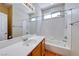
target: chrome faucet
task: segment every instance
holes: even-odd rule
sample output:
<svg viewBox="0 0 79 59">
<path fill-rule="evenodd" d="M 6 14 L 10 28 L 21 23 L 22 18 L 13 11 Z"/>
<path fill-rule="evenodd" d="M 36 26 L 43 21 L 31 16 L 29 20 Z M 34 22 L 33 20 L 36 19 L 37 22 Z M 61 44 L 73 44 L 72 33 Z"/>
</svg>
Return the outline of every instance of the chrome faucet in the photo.
<svg viewBox="0 0 79 59">
<path fill-rule="evenodd" d="M 63 40 L 63 42 L 68 42 L 65 40 Z"/>
<path fill-rule="evenodd" d="M 23 41 L 29 40 L 28 39 L 28 38 L 24 38 Z"/>
</svg>

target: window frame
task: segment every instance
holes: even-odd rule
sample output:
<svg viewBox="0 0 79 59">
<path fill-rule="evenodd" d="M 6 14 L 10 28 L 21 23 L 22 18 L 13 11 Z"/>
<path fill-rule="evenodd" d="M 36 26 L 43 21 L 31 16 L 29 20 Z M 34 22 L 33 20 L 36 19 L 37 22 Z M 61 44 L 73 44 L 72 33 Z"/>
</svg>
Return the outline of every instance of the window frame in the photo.
<svg viewBox="0 0 79 59">
<path fill-rule="evenodd" d="M 48 15 L 43 15 L 43 19 L 49 19 L 53 18 L 51 16 L 51 14 L 46 14 Z M 50 16 L 46 18 L 45 18 L 46 16 Z"/>
<path fill-rule="evenodd" d="M 45 15 L 43 15 L 43 17 L 44 20 L 49 19 L 56 18 L 61 16 L 61 12 L 59 11 L 55 12 L 49 14 L 45 14 L 47 15 L 50 15 L 50 17 L 46 18 L 44 18 Z M 54 17 L 51 16 L 54 14 L 55 14 L 58 13 L 60 14 Z"/>
<path fill-rule="evenodd" d="M 30 20 L 31 22 L 35 22 L 36 21 L 36 17 L 32 17 L 31 20 Z M 32 20 L 32 19 L 35 19 L 35 20 Z"/>
<path fill-rule="evenodd" d="M 58 12 L 51 13 L 51 16 L 52 18 L 57 18 L 58 17 L 61 16 L 61 12 L 59 11 Z M 54 15 L 54 17 L 52 15 Z M 59 13 L 59 14 L 58 13 Z M 58 15 L 57 14 L 58 14 Z"/>
</svg>

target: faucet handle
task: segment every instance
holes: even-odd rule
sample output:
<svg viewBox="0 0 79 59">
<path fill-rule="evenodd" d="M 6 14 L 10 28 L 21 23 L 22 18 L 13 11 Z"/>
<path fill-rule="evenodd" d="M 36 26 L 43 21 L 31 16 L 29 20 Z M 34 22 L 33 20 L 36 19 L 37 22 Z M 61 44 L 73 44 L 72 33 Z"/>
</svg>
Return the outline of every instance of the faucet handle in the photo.
<svg viewBox="0 0 79 59">
<path fill-rule="evenodd" d="M 26 34 L 29 34 L 27 31 Z"/>
<path fill-rule="evenodd" d="M 68 42 L 65 40 L 63 40 L 63 42 Z"/>
<path fill-rule="evenodd" d="M 29 40 L 28 39 L 28 38 L 24 38 L 23 41 Z"/>
<path fill-rule="evenodd" d="M 64 39 L 67 39 L 67 36 L 65 36 Z"/>
</svg>

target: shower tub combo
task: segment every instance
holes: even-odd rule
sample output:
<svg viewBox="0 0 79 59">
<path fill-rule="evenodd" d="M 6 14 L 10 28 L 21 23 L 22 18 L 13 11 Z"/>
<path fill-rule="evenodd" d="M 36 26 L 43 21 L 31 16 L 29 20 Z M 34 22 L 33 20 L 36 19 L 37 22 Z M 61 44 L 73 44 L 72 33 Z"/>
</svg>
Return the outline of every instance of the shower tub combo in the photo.
<svg viewBox="0 0 79 59">
<path fill-rule="evenodd" d="M 66 56 L 70 56 L 70 48 L 69 48 L 67 44 L 66 46 L 66 42 L 55 40 L 57 39 L 46 39 L 45 44 L 46 44 L 45 48 L 46 46 L 46 49 L 52 52 L 54 52 L 61 55 Z"/>
</svg>

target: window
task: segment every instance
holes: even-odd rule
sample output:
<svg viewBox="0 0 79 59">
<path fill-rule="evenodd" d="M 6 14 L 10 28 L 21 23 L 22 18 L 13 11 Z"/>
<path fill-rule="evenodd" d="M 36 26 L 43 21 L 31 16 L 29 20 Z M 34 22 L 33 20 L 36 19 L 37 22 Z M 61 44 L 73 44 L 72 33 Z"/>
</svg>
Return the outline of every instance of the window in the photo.
<svg viewBox="0 0 79 59">
<path fill-rule="evenodd" d="M 56 13 L 45 15 L 44 14 L 44 19 L 47 19 L 56 17 L 60 16 L 60 12 L 56 12 Z"/>
<path fill-rule="evenodd" d="M 36 18 L 31 18 L 31 21 L 36 21 Z"/>
<path fill-rule="evenodd" d="M 58 13 L 53 13 L 52 16 L 52 18 L 60 16 L 60 12 L 56 12 Z"/>
<path fill-rule="evenodd" d="M 44 15 L 44 19 L 48 19 L 51 18 L 51 14 L 47 15 Z"/>
</svg>

